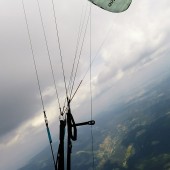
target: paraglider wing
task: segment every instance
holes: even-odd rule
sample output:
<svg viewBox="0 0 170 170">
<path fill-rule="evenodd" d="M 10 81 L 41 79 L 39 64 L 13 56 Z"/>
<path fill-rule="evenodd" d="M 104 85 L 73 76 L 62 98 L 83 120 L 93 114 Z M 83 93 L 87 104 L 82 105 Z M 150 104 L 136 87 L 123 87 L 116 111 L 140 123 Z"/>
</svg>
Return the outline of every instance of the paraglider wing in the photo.
<svg viewBox="0 0 170 170">
<path fill-rule="evenodd" d="M 124 11 L 128 9 L 132 1 L 133 0 L 89 0 L 89 1 L 103 9 L 111 12 L 119 13 Z"/>
</svg>

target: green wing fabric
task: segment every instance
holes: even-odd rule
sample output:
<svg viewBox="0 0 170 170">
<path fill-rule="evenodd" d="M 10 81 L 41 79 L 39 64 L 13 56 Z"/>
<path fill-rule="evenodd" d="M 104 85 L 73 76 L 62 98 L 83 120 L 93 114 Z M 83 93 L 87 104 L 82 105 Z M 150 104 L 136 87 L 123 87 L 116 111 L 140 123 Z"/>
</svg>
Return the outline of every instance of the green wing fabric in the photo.
<svg viewBox="0 0 170 170">
<path fill-rule="evenodd" d="M 128 9 L 132 1 L 133 0 L 89 0 L 89 1 L 103 9 L 111 12 L 118 13 L 122 12 Z"/>
</svg>

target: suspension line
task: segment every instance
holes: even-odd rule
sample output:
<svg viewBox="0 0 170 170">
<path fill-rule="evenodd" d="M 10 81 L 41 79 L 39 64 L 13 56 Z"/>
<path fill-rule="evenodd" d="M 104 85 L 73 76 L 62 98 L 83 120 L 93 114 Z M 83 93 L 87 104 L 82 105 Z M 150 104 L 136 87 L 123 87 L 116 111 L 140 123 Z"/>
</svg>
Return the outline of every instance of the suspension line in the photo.
<svg viewBox="0 0 170 170">
<path fill-rule="evenodd" d="M 71 94 L 70 97 L 72 94 L 73 90 L 76 77 L 78 69 L 80 59 L 83 47 L 86 33 L 87 32 L 87 28 L 90 16 L 90 13 L 89 13 L 87 21 L 85 30 L 82 43 L 81 46 L 81 47 L 78 59 L 75 73 L 72 86 L 71 89 Z M 71 96 L 71 98 L 72 98 L 72 97 Z"/>
<path fill-rule="evenodd" d="M 35 72 L 38 86 L 40 97 L 43 110 L 44 112 L 45 109 L 43 100 L 42 95 L 40 84 L 38 73 L 37 67 L 35 59 L 35 54 L 34 54 L 32 42 L 29 29 L 27 17 L 24 3 L 24 0 L 22 0 L 22 5 L 24 13 L 25 20 L 27 29 L 27 32 L 29 40 L 30 47 L 32 55 L 32 56 L 34 67 Z"/>
<path fill-rule="evenodd" d="M 92 19 L 91 8 L 91 3 L 90 6 L 90 58 L 89 56 L 90 60 L 89 59 L 90 63 L 90 102 L 91 108 L 90 106 L 91 110 L 90 108 L 91 112 L 90 110 L 91 114 L 91 122 L 93 118 L 93 99 L 92 95 L 93 97 L 92 88 L 92 81 L 91 66 L 91 62 L 92 58 L 91 54 L 92 44 L 92 36 L 91 32 L 92 33 L 91 29 L 92 25 L 91 23 Z M 91 147 L 92 154 L 92 158 L 93 162 L 92 164 L 93 170 L 94 170 L 95 165 L 94 164 L 94 141 L 93 132 L 93 128 L 91 124 L 91 140 L 92 144 L 91 142 L 92 147 L 91 145 L 92 149 Z"/>
<path fill-rule="evenodd" d="M 38 7 L 41 21 L 42 26 L 43 30 L 44 40 L 45 38 L 45 43 L 46 47 L 49 60 L 51 71 L 54 85 L 56 94 L 59 107 L 60 111 L 61 109 L 61 105 L 60 104 L 59 97 L 57 89 L 56 82 L 55 78 L 52 64 L 51 57 L 48 44 L 46 35 L 45 30 L 44 23 L 43 22 L 42 15 L 40 7 L 39 0 L 37 0 Z"/>
<path fill-rule="evenodd" d="M 59 47 L 60 56 L 60 60 L 61 62 L 63 75 L 65 88 L 66 96 L 67 97 L 68 97 L 68 93 L 67 89 L 66 80 L 65 76 L 64 67 L 63 59 L 61 50 L 60 39 L 59 35 L 58 26 L 57 22 L 55 9 L 54 2 L 53 0 L 52 0 L 53 14 L 54 19 L 55 23 L 55 27 L 57 35 L 57 39 Z"/>
<path fill-rule="evenodd" d="M 52 140 L 50 132 L 48 125 L 48 122 L 45 110 L 45 108 L 43 100 L 41 88 L 39 79 L 37 67 L 35 59 L 34 50 L 33 52 L 33 47 L 30 34 L 28 23 L 26 12 L 24 2 L 24 0 L 22 0 L 22 5 L 24 13 L 25 20 L 27 29 L 28 36 L 29 40 L 30 46 L 31 51 L 34 65 L 35 72 L 38 86 L 40 97 L 41 102 L 43 110 L 44 116 L 44 118 L 46 126 L 48 137 L 50 144 L 51 151 L 54 165 L 55 168 L 55 161 L 52 145 Z"/>
<path fill-rule="evenodd" d="M 71 89 L 71 84 L 73 80 L 72 81 L 74 69 L 75 68 L 75 64 L 76 60 L 79 47 L 81 37 L 84 23 L 85 23 L 85 19 L 87 10 L 87 5 L 85 10 L 84 17 L 83 15 L 83 11 L 82 9 L 81 17 L 80 21 L 78 34 L 76 46 L 75 55 L 74 57 L 72 69 L 69 82 L 68 89 L 69 91 L 70 89 L 70 99 L 71 97 L 71 91 L 70 87 Z"/>
<path fill-rule="evenodd" d="M 89 66 L 83 77 L 79 83 L 77 88 L 75 92 L 74 93 L 74 94 L 71 98 L 72 101 L 74 97 L 79 88 L 87 75 L 87 74 L 90 70 L 90 66 L 92 69 L 92 66 L 94 62 L 98 56 L 98 55 L 104 44 L 108 37 L 108 36 L 110 33 L 112 29 L 113 25 L 112 25 L 108 31 L 104 39 L 98 49 L 95 56 L 89 65 Z"/>
</svg>

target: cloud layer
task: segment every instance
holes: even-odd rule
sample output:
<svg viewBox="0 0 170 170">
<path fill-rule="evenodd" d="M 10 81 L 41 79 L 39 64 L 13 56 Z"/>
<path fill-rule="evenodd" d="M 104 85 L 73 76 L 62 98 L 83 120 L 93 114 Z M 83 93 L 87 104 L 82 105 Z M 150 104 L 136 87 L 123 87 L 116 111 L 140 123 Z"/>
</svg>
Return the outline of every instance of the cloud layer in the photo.
<svg viewBox="0 0 170 170">
<path fill-rule="evenodd" d="M 120 97 L 137 87 L 152 79 L 158 78 L 157 75 L 168 74 L 170 59 L 169 55 L 170 49 L 170 26 L 169 17 L 170 19 L 169 0 L 164 0 L 163 2 L 151 0 L 152 1 L 143 0 L 145 1 L 134 1 L 130 7 L 126 12 L 119 14 L 110 13 L 92 5 L 92 58 L 97 55 L 92 66 L 92 84 L 94 103 L 93 107 L 94 111 L 94 115 L 107 109 L 119 100 L 124 100 Z M 1 23 L 0 36 L 0 49 L 1 59 L 0 70 L 0 117 L 0 150 L 2 154 L 0 156 L 1 162 L 0 169 L 16 169 L 20 166 L 44 146 L 48 144 L 42 112 L 42 108 L 31 53 L 21 1 L 4 0 L 0 2 L 0 19 Z M 45 43 L 36 1 L 24 0 L 32 42 L 35 55 L 43 98 L 54 140 L 57 140 L 58 118 L 58 106 Z M 59 29 L 66 81 L 68 83 L 73 60 L 75 53 L 78 30 L 82 11 L 89 10 L 88 2 L 76 0 L 67 2 L 55 1 L 55 6 L 57 14 L 58 28 Z M 61 104 L 63 105 L 65 92 L 55 27 L 51 2 L 43 0 L 40 4 L 53 67 Z M 75 97 L 72 104 L 72 109 L 75 115 L 76 120 L 86 119 L 90 118 L 90 104 L 89 75 L 87 75 Z M 90 39 L 89 34 L 90 30 L 88 25 L 87 33 L 82 50 L 82 55 L 75 85 L 76 87 L 85 74 L 89 66 L 90 45 L 89 44 Z M 12 159 L 16 152 L 19 159 Z M 10 165 L 6 162 L 11 161 Z"/>
</svg>

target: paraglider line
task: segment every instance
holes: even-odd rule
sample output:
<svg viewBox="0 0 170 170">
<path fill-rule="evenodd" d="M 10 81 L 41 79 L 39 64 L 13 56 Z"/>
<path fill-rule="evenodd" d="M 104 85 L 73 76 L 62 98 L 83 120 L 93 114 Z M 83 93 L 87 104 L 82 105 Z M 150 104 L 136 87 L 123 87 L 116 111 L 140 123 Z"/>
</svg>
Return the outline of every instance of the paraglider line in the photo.
<svg viewBox="0 0 170 170">
<path fill-rule="evenodd" d="M 54 168 L 55 166 L 55 162 L 53 150 L 52 145 L 52 141 L 50 133 L 48 126 L 48 122 L 47 117 L 45 111 L 45 109 L 42 95 L 40 83 L 39 79 L 38 72 L 36 64 L 35 57 L 33 49 L 33 47 L 30 34 L 28 23 L 26 13 L 24 4 L 24 0 L 22 0 L 22 5 L 24 13 L 25 20 L 27 29 L 28 36 L 31 50 L 33 60 L 35 72 L 36 73 L 36 77 L 39 91 L 41 101 L 44 115 L 44 118 L 46 126 L 49 139 L 51 150 L 52 155 L 54 164 Z"/>
<path fill-rule="evenodd" d="M 35 71 L 36 75 L 37 82 L 40 96 L 41 101 L 43 109 L 44 111 L 45 109 L 43 100 L 42 95 L 40 84 L 38 73 L 37 67 L 35 59 L 35 55 L 34 54 L 32 42 L 29 29 L 27 18 L 24 4 L 24 0 L 22 0 L 22 4 L 24 13 L 25 20 L 27 28 L 28 37 L 29 39 L 30 47 L 32 55 L 34 66 Z"/>
<path fill-rule="evenodd" d="M 93 118 L 93 100 L 92 95 L 93 97 L 92 88 L 92 80 L 91 67 L 91 63 L 92 55 L 91 57 L 92 42 L 92 32 L 91 28 L 92 24 L 91 23 L 92 19 L 91 8 L 91 3 L 90 6 L 90 99 L 91 103 L 90 101 L 91 105 L 91 108 L 90 106 L 91 110 L 91 121 Z M 92 147 L 91 145 L 92 149 L 91 147 L 92 151 L 92 155 L 93 165 L 92 164 L 93 170 L 94 170 L 94 141 L 93 132 L 93 128 L 91 124 L 91 140 L 92 144 L 91 142 Z"/>
<path fill-rule="evenodd" d="M 82 82 L 83 81 L 81 81 L 78 86 L 76 90 L 71 98 L 71 100 L 70 100 L 71 102 L 77 92 Z"/>
<path fill-rule="evenodd" d="M 84 17 L 83 16 L 83 11 L 82 9 L 81 17 L 80 21 L 78 34 L 76 46 L 75 55 L 73 62 L 72 70 L 71 73 L 69 83 L 68 90 L 72 90 L 70 88 L 72 82 L 73 74 L 75 65 L 76 57 L 77 59 L 78 48 L 79 46 L 82 33 L 83 27 L 85 20 L 85 18 L 87 10 L 87 5 L 86 7 Z M 71 99 L 71 95 L 70 93 L 70 97 Z"/>
<path fill-rule="evenodd" d="M 37 0 L 38 7 L 41 20 L 42 28 L 43 28 L 43 32 L 45 40 L 46 47 L 48 55 L 50 65 L 52 76 L 55 89 L 56 94 L 59 107 L 59 110 L 61 108 L 60 104 L 59 97 L 57 89 L 56 82 L 53 69 L 51 58 L 48 45 L 47 38 L 45 32 L 44 23 L 43 22 L 42 15 L 40 7 L 39 0 Z"/>
<path fill-rule="evenodd" d="M 59 35 L 58 25 L 57 22 L 55 9 L 54 5 L 54 1 L 52 0 L 53 12 L 53 16 L 54 18 L 56 31 L 57 35 L 57 39 L 59 47 L 60 57 L 62 68 L 63 75 L 65 87 L 66 95 L 66 97 L 68 97 L 67 86 L 66 85 L 66 81 L 64 69 L 63 57 L 62 56 L 61 47 Z"/>
<path fill-rule="evenodd" d="M 78 86 L 80 86 L 84 80 L 87 75 L 88 71 L 89 73 L 90 67 L 91 69 L 94 62 L 98 56 L 99 53 L 105 42 L 108 37 L 109 33 L 111 32 L 112 26 L 111 26 L 106 35 L 105 38 L 98 49 L 95 56 L 91 62 L 88 68 L 80 82 Z M 73 98 L 73 97 L 72 96 L 72 98 Z"/>
<path fill-rule="evenodd" d="M 84 35 L 81 47 L 79 55 L 77 64 L 75 73 L 72 86 L 71 91 L 71 95 L 70 95 L 71 97 L 72 93 L 74 86 L 75 81 L 78 69 L 79 64 L 82 51 L 84 43 L 85 37 L 87 30 L 87 28 L 90 16 L 90 12 L 87 20 L 87 21 Z"/>
</svg>

